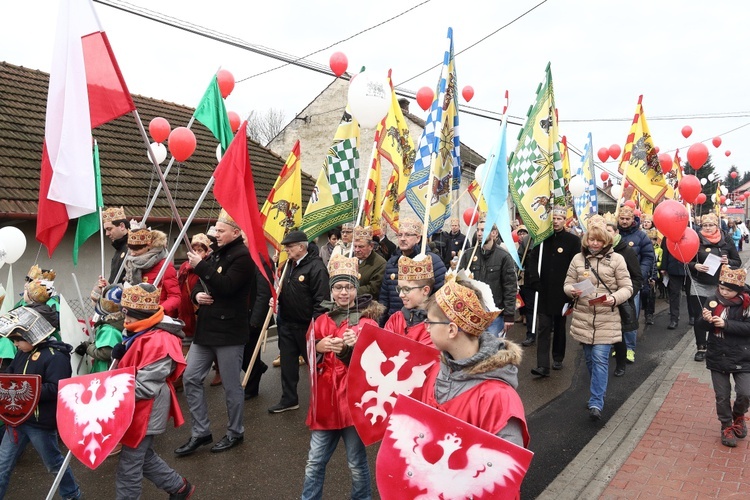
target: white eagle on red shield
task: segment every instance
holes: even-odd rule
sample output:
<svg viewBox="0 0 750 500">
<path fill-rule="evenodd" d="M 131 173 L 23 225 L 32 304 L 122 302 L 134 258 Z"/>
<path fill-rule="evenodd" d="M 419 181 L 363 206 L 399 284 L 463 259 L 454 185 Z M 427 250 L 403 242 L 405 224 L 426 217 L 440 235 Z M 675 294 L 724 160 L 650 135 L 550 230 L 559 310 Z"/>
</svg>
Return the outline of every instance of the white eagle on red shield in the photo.
<svg viewBox="0 0 750 500">
<path fill-rule="evenodd" d="M 37 374 L 0 374 L 0 420 L 11 427 L 20 425 L 24 422 L 32 415 L 38 404 L 41 393 L 41 376 Z"/>
<path fill-rule="evenodd" d="M 60 437 L 75 457 L 91 469 L 96 469 L 116 446 L 131 424 L 135 408 L 135 367 L 127 367 L 121 369 L 113 370 L 61 380 L 58 389 L 57 420 Z"/>
<path fill-rule="evenodd" d="M 408 498 L 423 500 L 440 499 L 444 500 L 518 498 L 521 483 L 527 471 L 533 456 L 532 452 L 447 414 L 406 396 L 399 396 L 388 423 L 388 428 L 380 447 L 376 463 L 376 476 L 379 493 L 384 500 Z"/>
<path fill-rule="evenodd" d="M 365 325 L 358 337 L 349 366 L 347 386 L 347 396 L 350 413 L 358 433 L 364 444 L 368 445 L 379 441 L 385 433 L 388 416 L 392 410 L 398 395 L 402 394 L 419 397 L 429 369 L 438 369 L 439 353 L 436 349 L 419 343 L 408 338 L 371 325 Z"/>
</svg>

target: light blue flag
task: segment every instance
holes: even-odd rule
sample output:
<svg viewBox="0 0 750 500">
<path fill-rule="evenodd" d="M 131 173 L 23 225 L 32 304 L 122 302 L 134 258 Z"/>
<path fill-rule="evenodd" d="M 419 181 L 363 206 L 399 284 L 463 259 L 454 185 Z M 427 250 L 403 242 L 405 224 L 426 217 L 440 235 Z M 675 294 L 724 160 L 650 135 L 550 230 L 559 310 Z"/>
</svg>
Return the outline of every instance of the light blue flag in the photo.
<svg viewBox="0 0 750 500">
<path fill-rule="evenodd" d="M 581 162 L 574 174 L 581 175 L 585 182 L 585 189 L 582 195 L 578 197 L 574 197 L 574 203 L 573 203 L 579 224 L 585 232 L 587 229 L 587 224 L 590 217 L 598 213 L 598 203 L 595 178 L 594 173 L 593 146 L 591 133 L 588 133 L 588 140 L 581 158 Z"/>
<path fill-rule="evenodd" d="M 486 216 L 483 244 L 487 239 L 493 227 L 496 223 L 500 235 L 516 265 L 521 268 L 520 259 L 512 238 L 510 219 L 507 203 L 509 188 L 506 139 L 507 125 L 507 120 L 504 120 L 501 128 L 499 140 L 492 148 L 486 162 L 487 180 L 482 188 L 482 192 L 488 208 Z"/>
</svg>

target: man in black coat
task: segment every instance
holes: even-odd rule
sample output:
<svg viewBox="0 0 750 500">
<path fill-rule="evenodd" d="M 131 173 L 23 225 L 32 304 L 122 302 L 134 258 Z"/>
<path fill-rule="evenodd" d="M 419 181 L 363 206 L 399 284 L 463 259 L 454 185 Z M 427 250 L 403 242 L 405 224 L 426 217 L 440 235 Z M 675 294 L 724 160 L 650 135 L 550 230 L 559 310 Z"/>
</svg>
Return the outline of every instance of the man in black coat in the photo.
<svg viewBox="0 0 750 500">
<path fill-rule="evenodd" d="M 525 267 L 525 284 L 538 293 L 536 333 L 532 333 L 522 344 L 529 347 L 537 340 L 537 368 L 531 370 L 532 374 L 542 377 L 548 377 L 550 373 L 550 342 L 552 346 L 553 369 L 561 370 L 566 348 L 566 317 L 562 315 L 562 309 L 569 299 L 562 289 L 569 266 L 575 255 L 581 251 L 581 240 L 575 235 L 565 230 L 567 207 L 555 206 L 552 212 L 553 234 L 541 243 L 529 251 Z M 537 269 L 541 257 L 541 272 Z"/>
<path fill-rule="evenodd" d="M 191 292 L 192 301 L 198 305 L 196 329 L 183 376 L 184 391 L 192 418 L 191 438 L 186 444 L 176 449 L 175 454 L 182 456 L 192 454 L 200 447 L 212 442 L 207 403 L 204 394 L 204 382 L 215 358 L 218 365 L 225 394 L 229 424 L 226 435 L 212 448 L 212 452 L 222 452 L 240 444 L 243 440 L 244 432 L 243 419 L 244 395 L 240 377 L 244 348 L 249 338 L 249 322 L 248 299 L 252 290 L 250 277 L 256 272 L 256 267 L 242 238 L 240 228 L 222 208 L 216 224 L 217 249 L 205 260 L 192 251 L 187 253 L 188 261 L 200 279 Z"/>
<path fill-rule="evenodd" d="M 330 300 L 329 279 L 327 270 L 319 257 L 313 257 L 308 251 L 308 237 L 303 231 L 291 231 L 281 242 L 288 256 L 285 275 L 279 294 L 277 319 L 278 343 L 280 353 L 282 385 L 282 396 L 280 402 L 268 409 L 269 413 L 275 414 L 299 408 L 297 389 L 299 378 L 299 357 L 302 356 L 307 362 L 306 335 L 310 322 L 327 311 L 322 305 L 323 300 Z"/>
<path fill-rule="evenodd" d="M 267 277 L 273 278 L 273 272 L 270 268 L 265 270 L 265 276 L 256 265 L 255 271 L 251 277 L 251 288 L 255 293 L 251 293 L 249 305 L 249 339 L 244 349 L 242 364 L 243 371 L 247 371 L 252 355 L 259 340 L 264 322 L 270 307 L 269 302 L 272 297 L 270 281 Z M 251 399 L 258 396 L 261 377 L 267 371 L 268 367 L 258 355 L 250 371 L 247 384 L 245 388 L 245 400 Z"/>
<path fill-rule="evenodd" d="M 114 248 L 115 252 L 111 260 L 109 278 L 107 284 L 99 283 L 102 289 L 108 284 L 114 284 L 117 275 L 128 252 L 127 244 L 128 234 L 128 224 L 123 207 L 111 207 L 102 211 L 102 226 L 106 235 L 111 241 Z M 121 283 L 124 282 L 124 271 L 117 282 Z"/>
</svg>

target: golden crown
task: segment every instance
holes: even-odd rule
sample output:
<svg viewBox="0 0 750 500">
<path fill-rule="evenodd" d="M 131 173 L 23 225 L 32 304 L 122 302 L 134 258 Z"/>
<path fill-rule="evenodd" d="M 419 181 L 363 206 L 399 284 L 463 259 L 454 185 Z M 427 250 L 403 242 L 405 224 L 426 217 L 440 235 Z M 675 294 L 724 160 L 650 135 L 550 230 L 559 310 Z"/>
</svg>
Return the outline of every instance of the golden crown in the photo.
<svg viewBox="0 0 750 500">
<path fill-rule="evenodd" d="M 112 222 L 120 220 L 126 220 L 126 216 L 125 214 L 124 207 L 111 207 L 102 211 L 102 223 Z"/>
<path fill-rule="evenodd" d="M 463 331 L 471 335 L 480 336 L 501 312 L 499 310 L 491 312 L 486 310 L 474 291 L 453 280 L 449 280 L 435 294 L 435 299 L 438 305 L 445 315 Z"/>
<path fill-rule="evenodd" d="M 562 205 L 554 205 L 552 209 L 552 215 L 555 216 L 560 216 L 567 217 L 568 211 L 567 207 Z"/>
<path fill-rule="evenodd" d="M 337 253 L 336 255 L 332 256 L 329 262 L 328 268 L 329 274 L 329 278 L 332 279 L 339 276 L 350 276 L 359 279 L 360 275 L 358 271 L 358 259 L 355 257 L 349 258 Z"/>
<path fill-rule="evenodd" d="M 50 298 L 54 292 L 54 288 L 51 282 L 49 281 L 37 279 L 27 284 L 26 289 L 29 299 L 38 303 L 46 303 Z"/>
<path fill-rule="evenodd" d="M 128 231 L 128 236 L 127 245 L 149 245 L 151 242 L 151 231 L 147 228 L 140 228 L 142 229 L 132 230 L 132 229 Z"/>
<path fill-rule="evenodd" d="M 372 237 L 373 233 L 372 228 L 368 226 L 369 227 L 355 226 L 353 234 L 353 240 L 363 240 L 368 242 L 372 241 Z"/>
<path fill-rule="evenodd" d="M 222 208 L 217 219 L 217 222 L 221 222 L 232 226 L 239 229 L 239 227 L 235 220 L 227 213 L 225 209 Z"/>
<path fill-rule="evenodd" d="M 732 269 L 730 266 L 725 264 L 721 268 L 719 280 L 721 284 L 735 287 L 744 288 L 747 276 L 747 272 L 744 268 Z"/>
<path fill-rule="evenodd" d="M 627 205 L 623 205 L 620 207 L 619 214 L 621 216 L 634 216 L 634 209 Z"/>
<path fill-rule="evenodd" d="M 419 220 L 411 218 L 406 218 L 401 220 L 399 225 L 399 229 L 401 233 L 409 233 L 414 234 L 421 235 L 423 230 L 423 225 Z"/>
<path fill-rule="evenodd" d="M 617 219 L 614 214 L 610 212 L 606 212 L 603 216 L 604 220 L 609 224 L 617 224 Z"/>
<path fill-rule="evenodd" d="M 198 244 L 205 245 L 206 249 L 210 249 L 211 245 L 210 239 L 203 233 L 197 233 L 192 237 L 191 242 L 191 246 Z"/>
<path fill-rule="evenodd" d="M 149 284 L 142 283 L 124 288 L 121 299 L 120 305 L 122 308 L 146 311 L 156 311 L 160 308 L 159 300 L 160 302 L 161 289 Z"/>
<path fill-rule="evenodd" d="M 430 256 L 424 254 L 420 254 L 413 259 L 402 255 L 398 260 L 398 279 L 406 281 L 419 281 L 434 278 L 433 262 Z"/>
<path fill-rule="evenodd" d="M 42 270 L 37 264 L 32 265 L 27 275 L 28 280 L 33 280 L 42 279 L 48 281 L 54 281 L 56 274 L 53 270 Z"/>
<path fill-rule="evenodd" d="M 597 226 L 602 228 L 606 230 L 607 220 L 602 216 L 597 214 L 592 216 L 588 219 L 587 228 L 589 228 Z"/>
</svg>

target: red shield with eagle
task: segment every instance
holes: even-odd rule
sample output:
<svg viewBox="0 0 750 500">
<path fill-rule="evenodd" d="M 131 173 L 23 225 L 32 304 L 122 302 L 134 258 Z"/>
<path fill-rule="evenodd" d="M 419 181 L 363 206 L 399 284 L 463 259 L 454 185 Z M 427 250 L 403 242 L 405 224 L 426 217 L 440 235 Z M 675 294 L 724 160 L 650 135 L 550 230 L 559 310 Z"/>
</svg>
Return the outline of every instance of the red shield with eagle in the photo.
<svg viewBox="0 0 750 500">
<path fill-rule="evenodd" d="M 399 396 L 389 419 L 386 433 L 381 443 L 376 462 L 376 476 L 379 493 L 384 500 L 408 498 L 424 500 L 431 499 L 456 500 L 469 498 L 480 499 L 518 498 L 521 483 L 529 466 L 534 453 L 463 421 L 406 396 Z"/>
<path fill-rule="evenodd" d="M 41 392 L 41 376 L 34 374 L 25 375 L 23 374 L 0 374 L 0 419 L 7 425 L 12 427 L 21 425 L 25 421 L 32 415 L 38 404 Z"/>
<path fill-rule="evenodd" d="M 60 381 L 58 390 L 57 421 L 60 437 L 75 457 L 91 469 L 96 469 L 116 446 L 131 424 L 135 408 L 135 367 L 125 368 L 71 378 Z"/>
<path fill-rule="evenodd" d="M 365 325 L 360 333 L 349 364 L 347 394 L 349 409 L 359 435 L 366 446 L 381 440 L 385 432 L 388 418 L 399 394 L 404 394 L 419 398 L 429 370 L 437 369 L 439 365 L 439 353 L 436 349 L 419 343 L 408 338 L 371 325 Z"/>
</svg>

